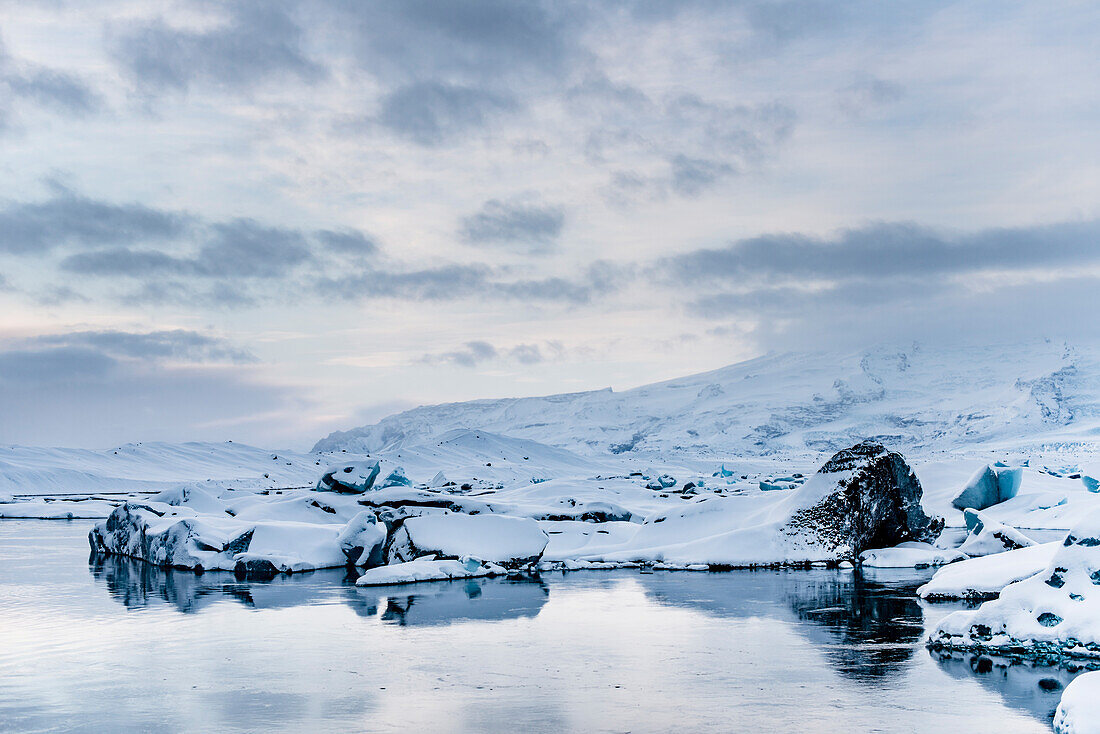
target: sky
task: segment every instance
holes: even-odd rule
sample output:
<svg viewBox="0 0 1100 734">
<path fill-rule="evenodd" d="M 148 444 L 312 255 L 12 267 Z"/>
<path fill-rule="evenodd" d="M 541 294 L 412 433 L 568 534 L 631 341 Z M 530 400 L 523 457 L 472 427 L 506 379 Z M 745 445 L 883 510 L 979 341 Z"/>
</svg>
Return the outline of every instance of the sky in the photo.
<svg viewBox="0 0 1100 734">
<path fill-rule="evenodd" d="M 593 3 L 450 0 L 270 2 L 0 1 L 0 443 L 106 447 L 130 441 L 229 440 L 293 449 L 417 404 L 634 386 L 718 367 L 772 351 L 852 349 L 885 342 L 999 342 L 1025 336 L 1096 339 L 1100 288 L 1100 8 L 1092 3 L 611 0 Z"/>
</svg>

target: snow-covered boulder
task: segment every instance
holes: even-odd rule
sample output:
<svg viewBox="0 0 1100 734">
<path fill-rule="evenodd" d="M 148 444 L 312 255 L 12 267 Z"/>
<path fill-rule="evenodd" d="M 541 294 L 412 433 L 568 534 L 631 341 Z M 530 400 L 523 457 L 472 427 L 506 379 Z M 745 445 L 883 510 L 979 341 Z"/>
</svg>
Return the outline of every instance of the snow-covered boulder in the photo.
<svg viewBox="0 0 1100 734">
<path fill-rule="evenodd" d="M 1053 724 L 1056 734 L 1100 734 L 1100 670 L 1079 674 L 1064 690 L 1055 714 Z"/>
<path fill-rule="evenodd" d="M 1100 512 L 1093 512 L 1070 532 L 1049 563 L 1040 573 L 1005 587 L 998 598 L 984 603 L 976 610 L 955 612 L 944 619 L 930 637 L 929 645 L 934 648 L 957 649 L 1044 660 L 1069 657 L 1100 660 Z"/>
<path fill-rule="evenodd" d="M 325 471 L 315 487 L 316 491 L 332 491 L 346 493 L 361 494 L 369 490 L 411 485 L 402 468 L 381 460 L 367 460 L 331 466 Z"/>
<path fill-rule="evenodd" d="M 405 519 L 393 532 L 387 547 L 387 559 L 390 564 L 411 561 L 417 558 L 430 555 L 443 559 L 455 559 L 470 557 L 498 564 L 506 568 L 513 569 L 537 563 L 550 539 L 533 519 L 498 515 L 474 515 L 437 513 Z"/>
<path fill-rule="evenodd" d="M 1016 529 L 1003 523 L 991 519 L 972 509 L 966 509 L 964 513 L 969 533 L 958 549 L 970 557 L 984 556 L 1031 546 L 1036 543 Z"/>
<path fill-rule="evenodd" d="M 855 559 L 864 549 L 888 547 L 907 541 L 931 542 L 936 540 L 944 525 L 943 519 L 926 515 L 921 505 L 922 489 L 918 480 L 901 455 L 870 440 L 835 454 L 810 480 L 794 493 L 798 506 L 781 528 L 784 534 L 807 536 L 822 547 L 850 560 Z"/>
<path fill-rule="evenodd" d="M 1015 497 L 1022 483 L 1023 469 L 1019 467 L 1007 467 L 986 465 L 974 475 L 952 501 L 954 507 L 961 510 L 969 509 L 982 510 Z"/>
<path fill-rule="evenodd" d="M 888 548 L 867 550 L 860 554 L 859 561 L 861 566 L 871 568 L 925 568 L 945 565 L 966 559 L 966 555 L 956 550 L 938 548 L 928 543 L 910 541 Z"/>
<path fill-rule="evenodd" d="M 919 597 L 929 602 L 964 600 L 973 602 L 995 598 L 1008 585 L 1035 575 L 1048 565 L 1061 543 L 1052 542 L 992 555 L 964 560 L 941 569 L 924 585 L 917 590 Z"/>
</svg>

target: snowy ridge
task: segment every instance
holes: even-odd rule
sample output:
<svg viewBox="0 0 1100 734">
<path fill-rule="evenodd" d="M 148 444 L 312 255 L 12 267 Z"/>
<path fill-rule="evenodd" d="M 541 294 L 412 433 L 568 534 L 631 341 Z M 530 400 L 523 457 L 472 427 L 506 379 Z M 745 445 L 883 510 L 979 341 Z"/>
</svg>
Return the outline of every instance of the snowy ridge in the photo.
<svg viewBox="0 0 1100 734">
<path fill-rule="evenodd" d="M 183 482 L 214 480 L 230 486 L 253 488 L 304 486 L 314 483 L 320 470 L 317 456 L 296 452 L 271 451 L 235 442 L 215 443 L 192 442 L 179 444 L 152 442 L 125 445 L 103 450 L 14 446 L 0 446 L 0 494 L 94 493 L 132 491 L 157 491 Z"/>
<path fill-rule="evenodd" d="M 376 424 L 332 434 L 317 443 L 314 450 L 392 453 L 410 445 L 427 443 L 455 429 L 478 429 L 513 437 L 529 439 L 591 457 L 621 455 L 684 457 L 800 455 L 833 451 L 870 437 L 910 454 L 986 444 L 1000 448 L 1094 450 L 1100 437 L 1100 349 L 1044 340 L 994 346 L 930 349 L 917 345 L 849 353 L 802 353 L 770 355 L 716 370 L 617 393 L 609 389 L 540 397 L 474 401 L 421 407 L 388 417 Z"/>
</svg>

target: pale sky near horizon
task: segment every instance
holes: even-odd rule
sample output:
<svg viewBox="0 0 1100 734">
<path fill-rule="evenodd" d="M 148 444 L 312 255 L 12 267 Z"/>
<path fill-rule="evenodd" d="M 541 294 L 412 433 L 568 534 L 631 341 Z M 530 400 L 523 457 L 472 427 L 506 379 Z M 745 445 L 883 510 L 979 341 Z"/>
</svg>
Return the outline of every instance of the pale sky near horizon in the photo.
<svg viewBox="0 0 1100 734">
<path fill-rule="evenodd" d="M 131 440 L 233 440 L 303 449 L 331 430 L 346 429 L 420 403 L 632 386 L 717 367 L 773 350 L 855 348 L 884 341 L 1003 341 L 1028 334 L 1094 340 L 1100 272 L 1100 7 L 1092 3 L 747 1 L 521 2 L 501 0 L 373 2 L 0 2 L 0 443 L 105 447 Z"/>
</svg>

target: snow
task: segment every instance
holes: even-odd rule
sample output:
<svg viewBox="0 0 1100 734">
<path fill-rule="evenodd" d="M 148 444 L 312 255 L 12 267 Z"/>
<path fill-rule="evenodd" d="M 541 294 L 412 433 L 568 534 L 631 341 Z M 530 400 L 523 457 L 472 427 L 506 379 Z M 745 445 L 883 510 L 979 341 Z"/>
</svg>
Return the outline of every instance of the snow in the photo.
<svg viewBox="0 0 1100 734">
<path fill-rule="evenodd" d="M 861 566 L 872 568 L 920 568 L 950 564 L 968 558 L 965 554 L 955 550 L 942 549 L 928 543 L 907 541 L 890 548 L 867 550 L 860 554 L 859 560 Z"/>
<path fill-rule="evenodd" d="M 1100 671 L 1092 671 L 1077 676 L 1064 690 L 1055 714 L 1053 725 L 1057 734 L 1100 734 Z"/>
<path fill-rule="evenodd" d="M 925 584 L 918 589 L 918 597 L 931 601 L 986 598 L 997 595 L 1009 584 L 1034 576 L 1047 566 L 1060 546 L 1061 542 L 1050 542 L 1007 552 L 961 561 L 941 569 Z"/>
<path fill-rule="evenodd" d="M 1016 529 L 987 517 L 978 511 L 967 509 L 964 514 L 969 533 L 959 548 L 960 551 L 971 557 L 989 555 L 1034 545 L 1034 541 Z"/>
<path fill-rule="evenodd" d="M 357 586 L 375 586 L 484 577 L 504 574 L 507 570 L 494 564 L 451 559 L 438 560 L 431 556 L 426 556 L 411 561 L 373 568 L 363 573 L 356 582 Z"/>
<path fill-rule="evenodd" d="M 978 609 L 955 612 L 944 619 L 931 637 L 932 644 L 954 649 L 1005 650 L 1021 655 L 1086 657 L 1100 659 L 1100 516 L 1100 512 L 1095 512 L 1084 519 L 1070 531 L 1063 543 L 1057 546 L 1050 560 L 1040 572 L 1004 587 L 998 598 L 984 603 Z M 1014 553 L 1022 553 L 1042 546 L 1035 546 Z"/>
<path fill-rule="evenodd" d="M 408 518 L 395 532 L 390 544 L 390 561 L 409 561 L 424 555 L 454 558 L 469 556 L 509 566 L 514 566 L 538 562 L 550 539 L 535 520 L 501 515 L 473 515 L 442 513 Z"/>
</svg>

